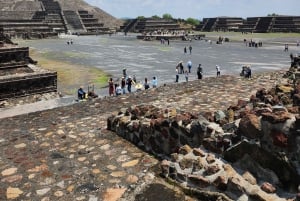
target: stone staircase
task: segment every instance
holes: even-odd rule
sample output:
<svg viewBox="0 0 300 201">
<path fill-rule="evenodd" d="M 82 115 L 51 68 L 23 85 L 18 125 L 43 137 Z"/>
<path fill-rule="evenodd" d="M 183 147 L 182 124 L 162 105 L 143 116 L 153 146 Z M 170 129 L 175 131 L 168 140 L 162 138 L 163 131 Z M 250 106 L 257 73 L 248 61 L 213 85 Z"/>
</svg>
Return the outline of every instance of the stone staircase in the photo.
<svg viewBox="0 0 300 201">
<path fill-rule="evenodd" d="M 80 17 L 76 11 L 69 10 L 65 10 L 61 13 L 63 13 L 63 18 L 64 18 L 67 29 L 70 32 L 86 32 L 86 31 L 85 27 L 84 27 Z"/>
</svg>

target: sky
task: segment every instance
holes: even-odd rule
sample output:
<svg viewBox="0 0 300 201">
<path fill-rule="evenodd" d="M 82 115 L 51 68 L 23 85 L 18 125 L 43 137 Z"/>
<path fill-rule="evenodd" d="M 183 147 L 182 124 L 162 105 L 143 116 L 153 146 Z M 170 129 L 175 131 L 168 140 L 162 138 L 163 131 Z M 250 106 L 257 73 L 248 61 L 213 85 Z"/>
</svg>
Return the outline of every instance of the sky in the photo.
<svg viewBox="0 0 300 201">
<path fill-rule="evenodd" d="M 98 7 L 117 18 L 135 18 L 139 16 L 150 17 L 156 15 L 161 16 L 164 14 L 171 14 L 173 18 L 179 18 L 186 19 L 190 17 L 201 20 L 204 18 L 225 16 L 230 17 L 253 17 L 266 16 L 269 14 L 275 13 L 281 15 L 295 15 L 300 16 L 300 0 L 84 0 L 91 5 Z"/>
</svg>

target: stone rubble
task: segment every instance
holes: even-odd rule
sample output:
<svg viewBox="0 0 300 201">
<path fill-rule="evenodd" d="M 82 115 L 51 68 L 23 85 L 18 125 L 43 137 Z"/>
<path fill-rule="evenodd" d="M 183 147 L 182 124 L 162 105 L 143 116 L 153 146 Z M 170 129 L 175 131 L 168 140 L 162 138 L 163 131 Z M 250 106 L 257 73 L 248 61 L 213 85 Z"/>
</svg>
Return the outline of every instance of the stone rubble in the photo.
<svg viewBox="0 0 300 201">
<path fill-rule="evenodd" d="M 232 105 L 226 110 L 218 111 L 213 114 L 198 115 L 192 111 L 186 112 L 174 107 L 159 108 L 153 105 L 143 104 L 121 109 L 119 113 L 108 117 L 107 128 L 144 150 L 162 159 L 171 157 L 171 163 L 166 161 L 161 162 L 163 175 L 171 178 L 181 183 L 187 187 L 207 189 L 216 181 L 218 189 L 222 189 L 226 195 L 235 200 L 240 198 L 237 195 L 251 199 L 268 200 L 286 200 L 277 196 L 277 187 L 281 191 L 285 191 L 296 197 L 295 193 L 300 185 L 300 163 L 299 134 L 299 105 L 293 101 L 294 96 L 300 92 L 297 88 L 300 84 L 294 88 L 286 82 L 268 90 L 259 88 L 255 96 L 251 96 L 250 101 L 240 100 L 236 105 Z M 215 155 L 208 152 L 219 154 L 226 160 L 236 164 L 236 169 L 249 170 L 247 178 L 253 182 L 249 184 L 238 172 L 232 173 L 222 169 L 224 164 L 216 163 Z M 268 169 L 274 176 L 264 181 L 262 177 L 255 178 L 251 174 L 264 174 L 263 169 Z M 204 147 L 208 154 L 205 160 L 201 159 L 205 155 L 203 150 L 192 151 L 191 147 Z M 246 156 L 250 157 L 250 163 L 244 163 L 243 167 L 237 163 Z M 234 169 L 230 165 L 226 165 L 230 169 Z M 255 164 L 256 168 L 249 168 Z M 254 186 L 255 190 L 247 186 Z"/>
</svg>

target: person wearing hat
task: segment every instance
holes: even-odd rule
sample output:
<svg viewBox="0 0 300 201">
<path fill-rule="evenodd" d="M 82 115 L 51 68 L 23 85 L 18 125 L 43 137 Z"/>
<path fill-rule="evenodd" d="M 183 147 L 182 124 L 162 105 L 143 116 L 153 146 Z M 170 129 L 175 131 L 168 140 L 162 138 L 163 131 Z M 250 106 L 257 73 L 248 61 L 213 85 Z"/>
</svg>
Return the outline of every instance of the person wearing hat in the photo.
<svg viewBox="0 0 300 201">
<path fill-rule="evenodd" d="M 198 79 L 202 79 L 202 71 L 203 71 L 200 63 L 197 69 L 197 73 Z"/>
<path fill-rule="evenodd" d="M 127 89 L 129 93 L 131 93 L 131 89 L 133 84 L 135 84 L 131 77 L 132 76 L 128 76 L 127 81 Z"/>
</svg>

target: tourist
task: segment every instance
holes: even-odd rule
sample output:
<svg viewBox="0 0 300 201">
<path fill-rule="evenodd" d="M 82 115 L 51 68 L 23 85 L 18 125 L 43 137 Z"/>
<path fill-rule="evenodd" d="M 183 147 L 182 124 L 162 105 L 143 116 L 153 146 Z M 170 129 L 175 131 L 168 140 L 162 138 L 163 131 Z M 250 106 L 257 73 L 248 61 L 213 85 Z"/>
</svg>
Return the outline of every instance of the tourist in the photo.
<svg viewBox="0 0 300 201">
<path fill-rule="evenodd" d="M 218 65 L 216 65 L 217 77 L 219 77 L 221 72 L 220 70 L 220 66 Z"/>
<path fill-rule="evenodd" d="M 108 88 L 109 86 L 109 96 L 113 96 L 115 91 L 114 86 L 113 78 L 110 78 L 108 81 L 108 86 L 109 84 Z"/>
<path fill-rule="evenodd" d="M 288 50 L 288 44 L 285 44 L 285 46 L 284 51 L 287 52 Z"/>
<path fill-rule="evenodd" d="M 88 98 L 86 97 L 86 93 L 83 89 L 83 86 L 80 86 L 79 90 L 78 88 L 78 99 L 81 100 Z"/>
<path fill-rule="evenodd" d="M 176 68 L 176 77 L 175 82 L 178 83 L 179 81 L 179 69 L 177 65 Z"/>
<path fill-rule="evenodd" d="M 191 73 L 192 63 L 190 60 L 187 62 L 187 65 L 189 73 Z"/>
<path fill-rule="evenodd" d="M 126 92 L 125 87 L 126 89 L 126 82 L 125 77 L 122 77 L 121 81 L 121 85 L 122 93 L 125 94 Z"/>
<path fill-rule="evenodd" d="M 184 54 L 188 53 L 187 52 L 187 49 L 185 45 L 184 50 Z"/>
<path fill-rule="evenodd" d="M 158 79 L 154 76 L 151 82 L 152 83 L 152 87 L 155 88 L 156 88 L 158 84 L 157 80 Z"/>
<path fill-rule="evenodd" d="M 192 46 L 190 44 L 189 49 L 190 54 L 192 54 Z"/>
<path fill-rule="evenodd" d="M 116 96 L 118 96 L 122 94 L 122 89 L 120 85 L 118 83 L 116 86 Z"/>
<path fill-rule="evenodd" d="M 150 88 L 150 86 L 148 82 L 148 80 L 149 79 L 145 78 L 144 83 L 144 89 L 146 90 Z"/>
<path fill-rule="evenodd" d="M 73 44 L 73 40 L 71 38 L 70 44 L 72 45 Z"/>
<path fill-rule="evenodd" d="M 249 78 L 249 80 L 252 76 L 252 72 L 250 64 L 247 68 L 247 78 Z"/>
<path fill-rule="evenodd" d="M 297 42 L 297 46 L 300 46 L 300 43 L 298 39 Z"/>
<path fill-rule="evenodd" d="M 127 89 L 130 94 L 131 92 L 131 88 L 133 84 L 135 84 L 130 75 L 127 80 Z"/>
<path fill-rule="evenodd" d="M 203 77 L 202 72 L 203 70 L 201 65 L 200 63 L 197 69 L 197 73 L 198 79 L 202 79 L 202 75 Z"/>
<path fill-rule="evenodd" d="M 128 69 L 124 68 L 123 69 L 123 76 L 126 80 L 127 76 L 127 74 L 126 70 Z"/>
<path fill-rule="evenodd" d="M 185 72 L 185 77 L 187 83 L 188 81 L 189 74 L 187 70 Z"/>
<path fill-rule="evenodd" d="M 179 74 L 183 74 L 184 72 L 184 70 L 183 61 L 180 61 L 176 67 L 177 69 L 178 67 L 178 72 Z"/>
</svg>

